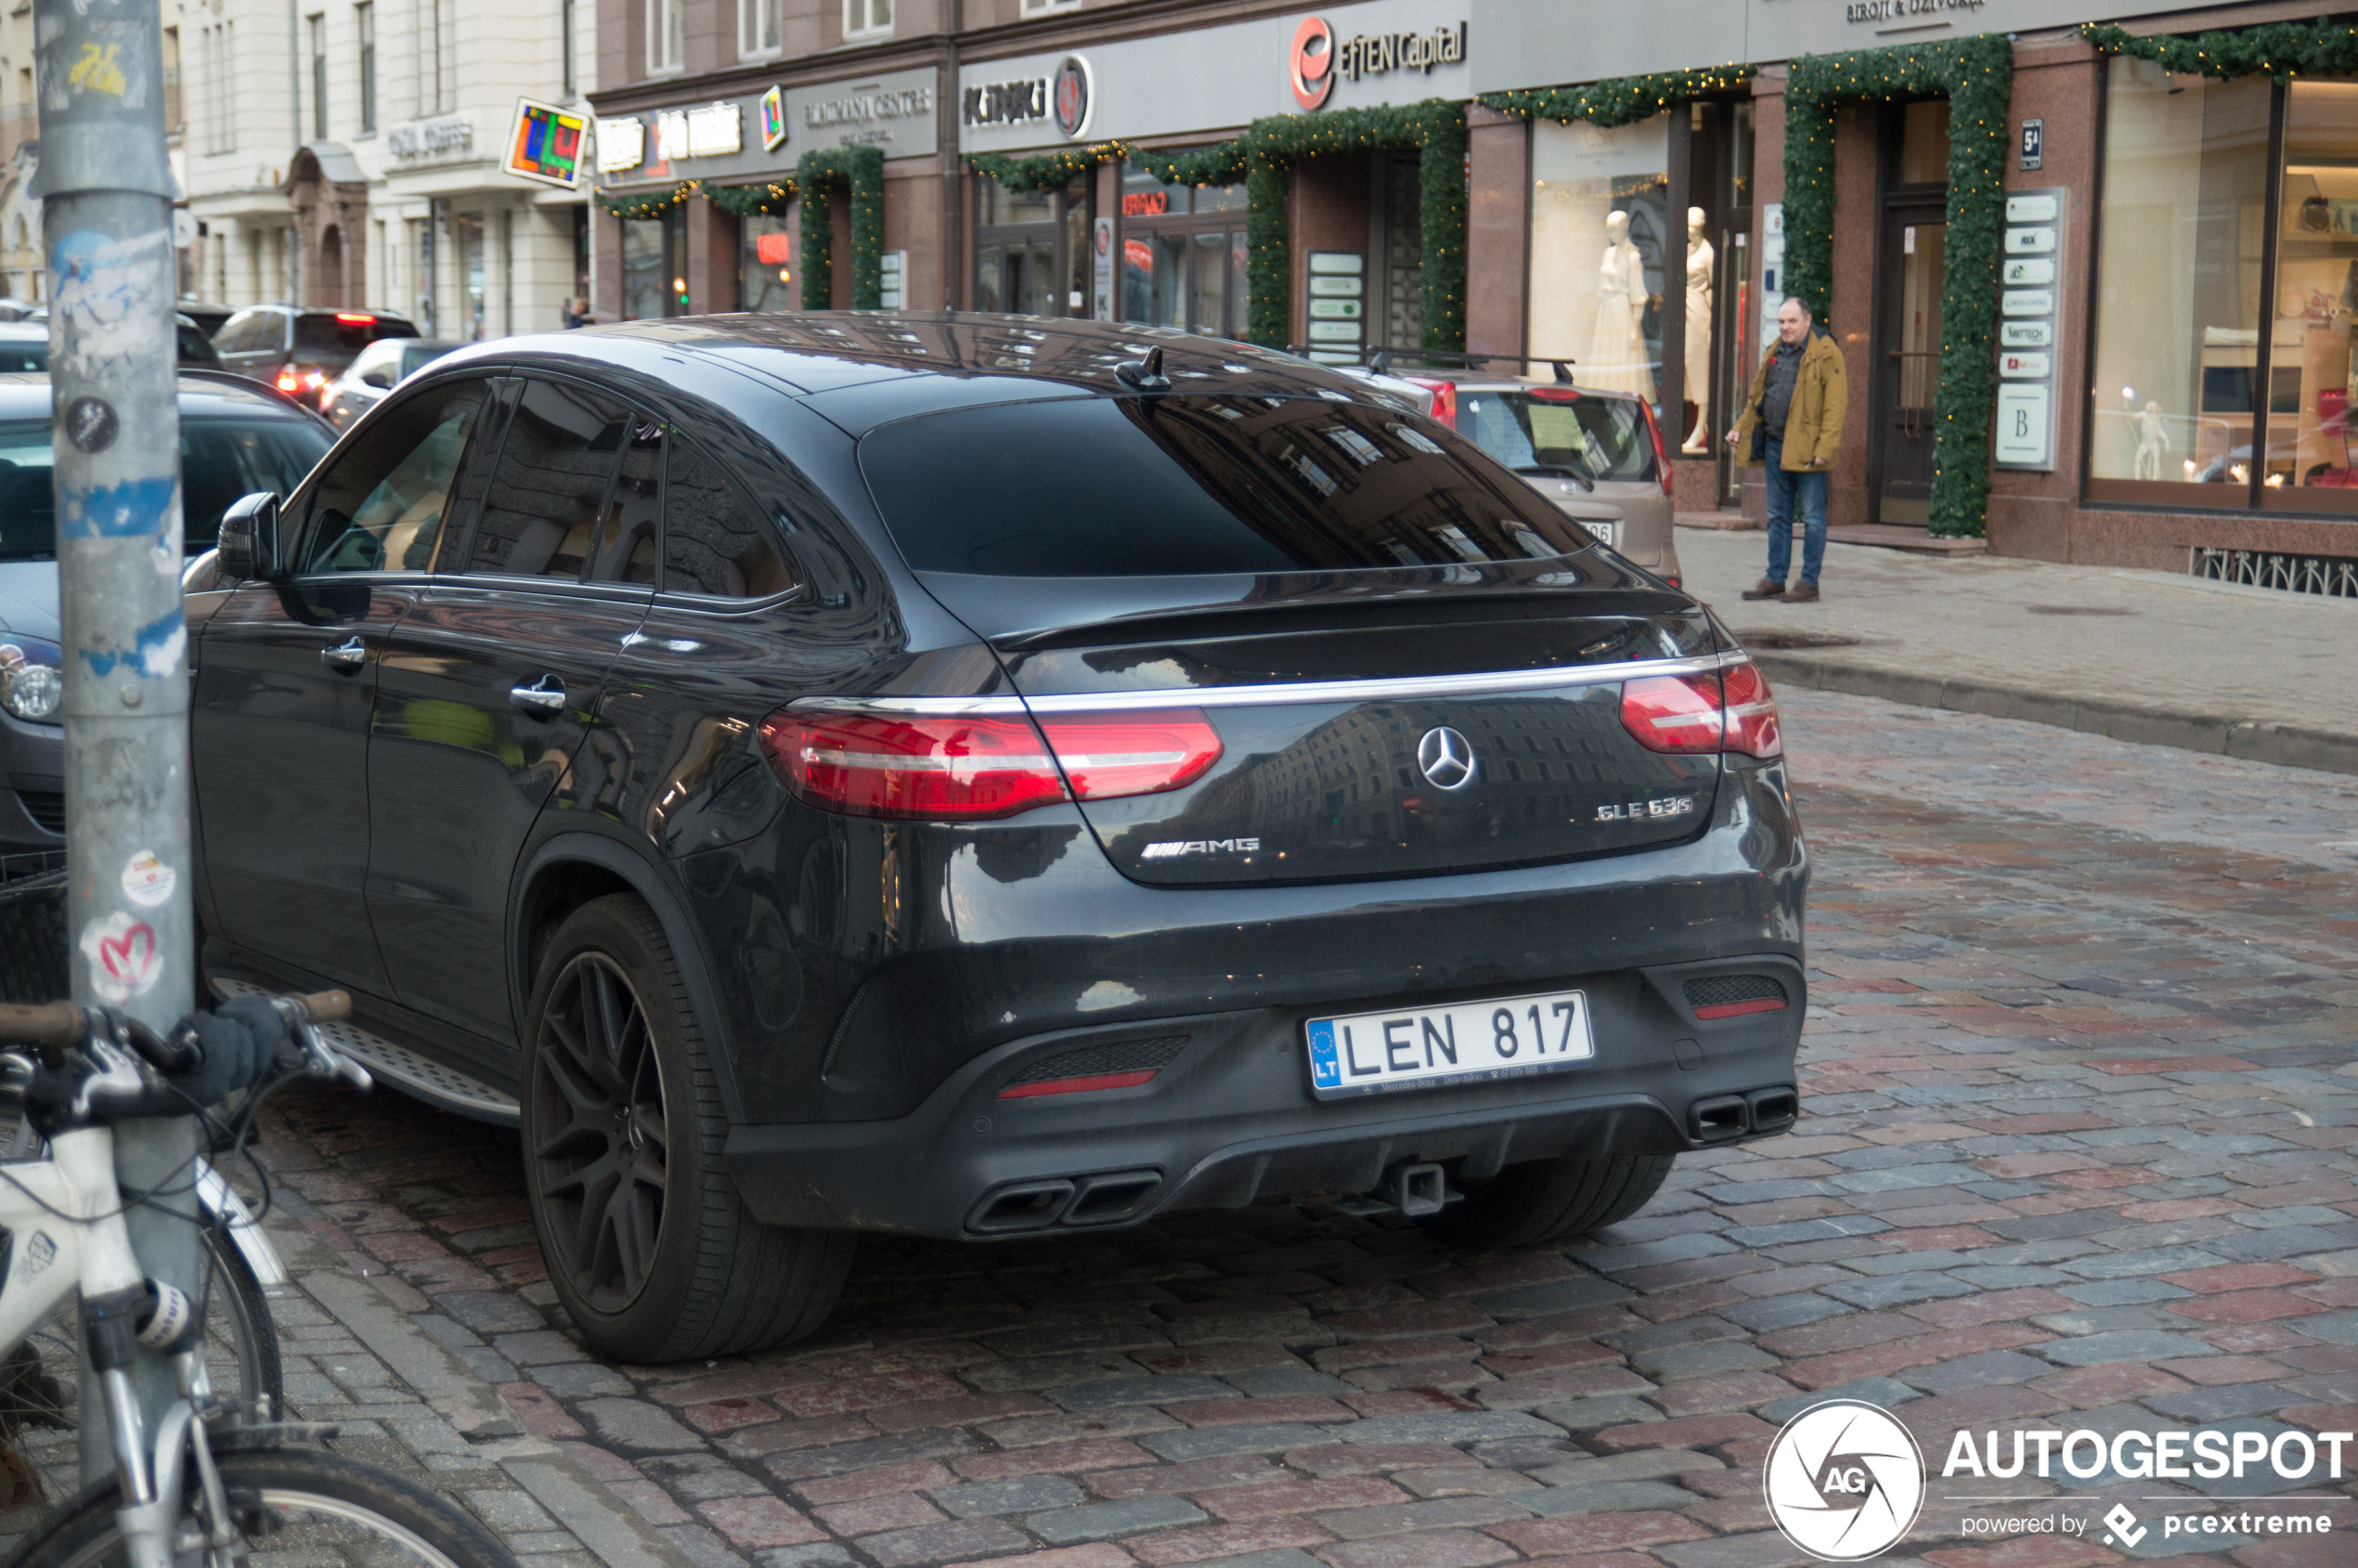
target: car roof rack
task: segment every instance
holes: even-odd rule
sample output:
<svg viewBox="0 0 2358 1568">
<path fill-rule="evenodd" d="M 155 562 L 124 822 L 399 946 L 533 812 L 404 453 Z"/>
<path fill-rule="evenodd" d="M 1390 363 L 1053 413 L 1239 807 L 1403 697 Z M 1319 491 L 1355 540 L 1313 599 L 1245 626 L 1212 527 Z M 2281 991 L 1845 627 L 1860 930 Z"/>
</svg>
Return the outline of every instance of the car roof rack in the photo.
<svg viewBox="0 0 2358 1568">
<path fill-rule="evenodd" d="M 1398 375 L 1397 362 L 1407 361 L 1411 369 L 1419 366 L 1449 369 L 1472 369 L 1491 364 L 1542 365 L 1550 366 L 1555 382 L 1568 385 L 1574 381 L 1573 358 L 1478 353 L 1460 351 L 1380 347 L 1371 350 L 1360 350 L 1359 363 L 1377 375 Z M 1291 344 L 1288 350 L 1300 356 L 1303 350 Z"/>
</svg>

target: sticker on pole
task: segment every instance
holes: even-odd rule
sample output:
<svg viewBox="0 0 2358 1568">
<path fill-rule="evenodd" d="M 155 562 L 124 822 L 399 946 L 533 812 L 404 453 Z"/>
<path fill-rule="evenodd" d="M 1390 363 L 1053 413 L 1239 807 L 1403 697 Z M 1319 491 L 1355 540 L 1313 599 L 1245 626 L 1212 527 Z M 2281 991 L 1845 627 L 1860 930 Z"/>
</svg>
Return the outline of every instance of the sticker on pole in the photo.
<svg viewBox="0 0 2358 1568">
<path fill-rule="evenodd" d="M 118 1005 L 152 989 L 163 970 L 157 935 L 148 923 L 135 921 L 127 912 L 118 911 L 86 924 L 78 943 L 88 964 L 93 991 L 104 1002 Z"/>
<path fill-rule="evenodd" d="M 151 849 L 142 849 L 132 855 L 122 872 L 119 881 L 125 897 L 141 908 L 154 909 L 168 901 L 176 888 L 176 873 Z"/>
</svg>

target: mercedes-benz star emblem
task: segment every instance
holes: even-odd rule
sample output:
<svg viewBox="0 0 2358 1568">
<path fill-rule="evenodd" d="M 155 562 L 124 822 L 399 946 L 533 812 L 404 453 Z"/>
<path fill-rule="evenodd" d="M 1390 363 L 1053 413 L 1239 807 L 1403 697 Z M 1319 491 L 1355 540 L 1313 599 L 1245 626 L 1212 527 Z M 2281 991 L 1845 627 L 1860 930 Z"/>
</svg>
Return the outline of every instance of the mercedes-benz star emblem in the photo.
<svg viewBox="0 0 2358 1568">
<path fill-rule="evenodd" d="M 1470 743 L 1459 732 L 1446 726 L 1431 729 L 1419 740 L 1417 755 L 1420 771 L 1437 789 L 1458 790 L 1472 781 L 1476 771 L 1476 759 Z"/>
</svg>

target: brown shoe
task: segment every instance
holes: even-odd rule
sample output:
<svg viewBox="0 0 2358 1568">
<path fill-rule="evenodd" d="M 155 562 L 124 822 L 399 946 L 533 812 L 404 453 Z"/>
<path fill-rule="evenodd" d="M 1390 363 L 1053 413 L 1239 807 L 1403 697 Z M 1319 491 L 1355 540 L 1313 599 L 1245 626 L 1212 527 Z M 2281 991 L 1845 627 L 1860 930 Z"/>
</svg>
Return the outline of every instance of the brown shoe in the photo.
<svg viewBox="0 0 2358 1568">
<path fill-rule="evenodd" d="M 1778 598 L 1785 593 L 1784 584 L 1764 576 L 1753 588 L 1743 590 L 1742 599 L 1748 601 L 1757 601 Z"/>
<path fill-rule="evenodd" d="M 1817 602 L 1820 598 L 1820 590 L 1818 585 L 1805 581 L 1797 583 L 1781 594 L 1781 602 L 1789 603 L 1805 603 Z"/>
</svg>

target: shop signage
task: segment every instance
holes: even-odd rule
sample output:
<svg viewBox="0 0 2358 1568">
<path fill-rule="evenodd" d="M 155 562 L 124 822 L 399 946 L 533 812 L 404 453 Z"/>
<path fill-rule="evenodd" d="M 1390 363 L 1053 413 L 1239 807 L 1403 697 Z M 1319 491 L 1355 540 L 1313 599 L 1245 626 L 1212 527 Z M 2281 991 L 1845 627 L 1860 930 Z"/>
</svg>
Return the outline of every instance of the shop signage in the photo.
<svg viewBox="0 0 2358 1568">
<path fill-rule="evenodd" d="M 1309 255 L 1310 312 L 1308 357 L 1328 363 L 1356 363 L 1361 359 L 1364 332 L 1366 253 L 1360 252 L 1314 251 Z"/>
<path fill-rule="evenodd" d="M 1994 468 L 2049 472 L 2054 468 L 2056 355 L 2054 351 L 2059 340 L 2059 302 L 2065 189 L 2012 191 L 2007 198 L 2002 252 L 1996 422 L 1992 452 Z"/>
<path fill-rule="evenodd" d="M 879 267 L 880 285 L 879 308 L 897 311 L 906 309 L 907 251 L 901 250 L 884 253 L 880 257 Z"/>
<path fill-rule="evenodd" d="M 2043 118 L 2027 118 L 2021 123 L 2019 165 L 2022 171 L 2037 171 L 2042 167 L 2043 144 Z"/>
<path fill-rule="evenodd" d="M 456 114 L 389 127 L 385 135 L 385 149 L 397 160 L 409 161 L 472 151 L 473 125 L 466 114 Z"/>
<path fill-rule="evenodd" d="M 1229 134 L 1264 116 L 1471 97 L 1470 19 L 1478 0 L 1365 0 L 1354 4 L 1094 43 L 1083 57 L 1060 50 L 963 63 L 958 86 L 961 149 L 969 152 L 1016 152 L 1074 140 Z"/>
<path fill-rule="evenodd" d="M 510 175 L 574 189 L 579 185 L 581 146 L 588 123 L 584 114 L 519 97 L 514 125 L 502 170 Z"/>
<path fill-rule="evenodd" d="M 721 102 L 689 110 L 686 114 L 685 156 L 701 158 L 733 154 L 743 150 L 743 115 L 739 106 L 732 102 Z M 667 151 L 671 147 L 667 139 Z"/>
<path fill-rule="evenodd" d="M 1169 195 L 1167 189 L 1157 188 L 1152 190 L 1127 192 L 1121 196 L 1121 211 L 1124 217 L 1161 215 L 1169 212 Z"/>
<path fill-rule="evenodd" d="M 892 91 L 859 90 L 831 97 L 810 97 L 801 102 L 801 116 L 805 128 L 815 134 L 841 130 L 836 144 L 844 146 L 885 145 L 893 140 L 893 129 L 886 123 L 921 115 L 930 117 L 934 110 L 934 90 L 930 82 Z"/>
<path fill-rule="evenodd" d="M 771 152 L 788 137 L 783 87 L 773 85 L 760 97 L 758 107 L 758 121 L 763 149 Z"/>
<path fill-rule="evenodd" d="M 596 129 L 597 166 L 602 175 L 636 169 L 644 160 L 646 133 L 645 122 L 638 116 L 615 118 L 600 118 Z"/>
<path fill-rule="evenodd" d="M 1094 316 L 1099 321 L 1111 321 L 1114 298 L 1113 234 L 1115 222 L 1109 216 L 1095 219 L 1092 240 L 1093 261 Z"/>
</svg>

